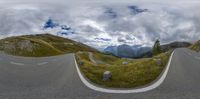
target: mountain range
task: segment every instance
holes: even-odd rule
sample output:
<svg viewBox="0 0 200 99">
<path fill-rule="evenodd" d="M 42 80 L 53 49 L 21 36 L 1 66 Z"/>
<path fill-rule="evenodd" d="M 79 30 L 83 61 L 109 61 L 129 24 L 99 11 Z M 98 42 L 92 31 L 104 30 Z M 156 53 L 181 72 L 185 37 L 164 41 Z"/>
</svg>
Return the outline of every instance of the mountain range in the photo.
<svg viewBox="0 0 200 99">
<path fill-rule="evenodd" d="M 150 57 L 152 56 L 152 51 L 151 49 L 153 48 L 149 47 L 144 47 L 140 45 L 136 45 L 132 46 L 124 44 L 117 46 L 109 46 L 102 51 L 106 54 L 110 54 L 118 57 L 131 58 L 135 58 Z M 171 49 L 179 48 L 184 47 L 188 47 L 192 44 L 191 43 L 185 42 L 172 42 L 172 43 L 161 45 L 161 48 L 163 52 L 165 52 Z"/>
<path fill-rule="evenodd" d="M 151 48 L 149 47 L 142 47 L 141 45 L 137 45 L 131 46 L 124 44 L 117 46 L 109 46 L 106 48 L 105 48 L 103 52 L 106 54 L 111 54 L 115 56 L 121 57 L 132 58 L 138 58 L 143 57 L 147 55 L 147 56 L 151 56 Z"/>
</svg>

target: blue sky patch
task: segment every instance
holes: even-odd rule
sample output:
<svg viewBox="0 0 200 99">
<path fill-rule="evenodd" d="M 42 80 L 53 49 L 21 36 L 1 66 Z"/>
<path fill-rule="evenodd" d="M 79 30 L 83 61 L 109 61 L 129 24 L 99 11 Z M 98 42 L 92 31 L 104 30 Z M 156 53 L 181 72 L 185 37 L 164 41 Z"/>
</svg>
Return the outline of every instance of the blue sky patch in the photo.
<svg viewBox="0 0 200 99">
<path fill-rule="evenodd" d="M 58 26 L 59 26 L 59 24 L 55 22 L 51 19 L 48 19 L 45 24 L 43 28 L 46 29 L 50 28 L 54 28 Z"/>
</svg>

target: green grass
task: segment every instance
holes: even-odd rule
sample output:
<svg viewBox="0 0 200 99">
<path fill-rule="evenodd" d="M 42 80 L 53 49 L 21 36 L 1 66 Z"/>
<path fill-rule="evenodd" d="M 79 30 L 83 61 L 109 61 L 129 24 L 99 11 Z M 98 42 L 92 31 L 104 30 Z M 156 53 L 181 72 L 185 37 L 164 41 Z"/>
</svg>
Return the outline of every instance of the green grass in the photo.
<svg viewBox="0 0 200 99">
<path fill-rule="evenodd" d="M 93 57 L 98 60 L 99 60 L 108 64 L 112 64 L 121 59 L 116 57 L 115 56 L 102 54 L 103 53 L 93 53 Z"/>
<path fill-rule="evenodd" d="M 99 64 L 94 66 L 90 61 L 87 53 L 77 53 L 76 55 L 77 61 L 82 72 L 91 82 L 95 83 L 104 87 L 121 88 L 132 88 L 142 86 L 150 83 L 156 79 L 158 77 L 165 67 L 168 61 L 170 54 L 164 53 L 163 53 L 152 58 L 140 59 L 134 59 L 132 60 L 123 58 L 123 59 L 99 53 L 93 53 L 95 58 L 104 62 L 106 64 Z M 102 78 L 102 73 L 106 71 L 111 71 L 112 75 L 112 79 L 109 81 L 103 81 Z M 158 58 L 162 60 L 162 65 L 158 66 L 156 63 L 154 59 L 158 59 Z M 130 63 L 126 65 L 124 65 L 122 63 L 123 61 L 127 61 Z M 84 62 L 84 64 L 80 64 L 80 62 Z M 105 65 L 107 64 L 111 64 L 109 66 Z"/>
<path fill-rule="evenodd" d="M 39 34 L 37 35 L 27 35 L 23 36 L 11 37 L 0 40 L 0 50 L 6 53 L 13 55 L 21 56 L 34 57 L 42 57 L 58 55 L 63 54 L 70 53 L 74 53 L 80 51 L 87 51 L 96 52 L 98 51 L 88 46 L 78 42 L 76 42 L 72 40 L 56 36 L 48 34 Z M 29 50 L 28 50 L 25 48 L 21 48 L 23 45 L 24 44 L 20 45 L 20 43 L 24 41 L 30 41 L 30 44 L 26 46 L 29 46 Z"/>
<path fill-rule="evenodd" d="M 200 52 L 200 40 L 198 41 L 194 44 L 189 47 L 190 49 L 195 51 Z"/>
</svg>

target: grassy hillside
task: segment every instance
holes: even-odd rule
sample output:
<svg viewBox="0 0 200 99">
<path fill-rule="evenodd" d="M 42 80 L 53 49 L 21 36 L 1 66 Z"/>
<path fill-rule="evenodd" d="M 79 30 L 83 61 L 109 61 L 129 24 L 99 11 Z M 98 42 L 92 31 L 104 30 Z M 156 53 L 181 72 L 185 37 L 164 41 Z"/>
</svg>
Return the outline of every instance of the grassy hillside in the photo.
<svg viewBox="0 0 200 99">
<path fill-rule="evenodd" d="M 200 40 L 198 41 L 194 44 L 189 47 L 191 49 L 198 52 L 200 51 Z"/>
<path fill-rule="evenodd" d="M 25 56 L 37 57 L 50 56 L 62 54 L 68 53 L 72 53 L 80 51 L 85 51 L 96 52 L 96 50 L 88 46 L 78 42 L 76 42 L 72 40 L 56 36 L 49 34 L 40 34 L 36 35 L 30 35 L 11 37 L 0 40 L 0 50 L 4 52 L 12 55 Z"/>
<path fill-rule="evenodd" d="M 88 52 L 76 53 L 76 58 L 80 68 L 83 74 L 92 82 L 100 85 L 105 87 L 124 88 L 130 88 L 142 86 L 150 83 L 156 79 L 161 73 L 165 67 L 168 61 L 171 51 L 169 52 L 163 53 L 158 55 L 151 58 L 136 59 L 120 58 L 119 58 L 112 56 L 99 53 L 93 53 L 94 59 L 102 62 L 98 64 L 96 64 L 92 63 L 89 57 L 89 53 Z M 112 79 L 109 81 L 103 81 L 102 78 L 102 74 L 106 71 L 110 71 L 112 74 Z M 156 60 L 157 60 L 159 59 L 161 60 L 161 64 L 158 65 Z M 128 64 L 123 64 L 123 62 L 128 62 Z"/>
</svg>

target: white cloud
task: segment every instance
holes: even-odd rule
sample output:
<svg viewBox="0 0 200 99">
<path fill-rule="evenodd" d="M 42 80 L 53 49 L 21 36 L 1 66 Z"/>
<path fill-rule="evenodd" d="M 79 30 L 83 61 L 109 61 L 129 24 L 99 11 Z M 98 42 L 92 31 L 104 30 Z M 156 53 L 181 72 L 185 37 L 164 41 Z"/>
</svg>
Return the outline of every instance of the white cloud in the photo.
<svg viewBox="0 0 200 99">
<path fill-rule="evenodd" d="M 0 14 L 0 38 L 16 35 L 42 33 L 47 32 L 42 30 L 43 25 L 48 18 L 51 18 L 60 24 L 64 24 L 70 26 L 77 32 L 72 35 L 64 36 L 84 43 L 100 49 L 109 45 L 117 45 L 125 43 L 131 45 L 137 45 L 139 44 L 144 45 L 151 46 L 156 39 L 160 39 L 161 43 L 165 43 L 180 40 L 185 41 L 189 41 L 193 42 L 199 39 L 200 35 L 200 12 L 196 9 L 199 9 L 198 3 L 188 3 L 185 5 L 171 4 L 169 1 L 168 4 L 152 3 L 145 2 L 137 5 L 140 9 L 148 9 L 148 12 L 140 13 L 136 15 L 132 15 L 130 11 L 127 6 L 132 4 L 112 4 L 100 5 L 96 4 L 92 5 L 67 6 L 49 5 L 33 4 L 29 5 L 25 4 L 15 4 L 5 5 L 1 7 Z M 57 29 L 49 29 L 48 32 L 53 32 L 51 33 L 56 34 Z M 105 40 L 110 39 L 112 40 Z"/>
</svg>

